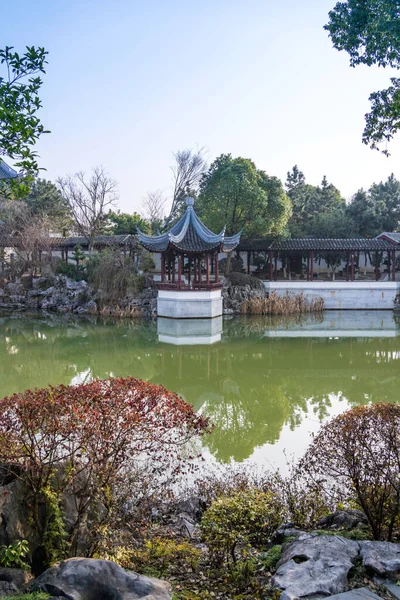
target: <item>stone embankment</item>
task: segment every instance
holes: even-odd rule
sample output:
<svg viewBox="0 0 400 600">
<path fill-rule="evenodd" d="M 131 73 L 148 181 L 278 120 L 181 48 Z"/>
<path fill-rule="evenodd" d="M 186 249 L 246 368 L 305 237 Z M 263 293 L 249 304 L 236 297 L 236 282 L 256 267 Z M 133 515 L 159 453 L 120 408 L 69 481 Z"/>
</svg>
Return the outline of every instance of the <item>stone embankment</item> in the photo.
<svg viewBox="0 0 400 600">
<path fill-rule="evenodd" d="M 156 306 L 157 290 L 153 287 L 146 288 L 135 297 L 127 296 L 109 304 L 104 297 L 102 290 L 94 290 L 84 281 L 75 281 L 65 276 L 60 275 L 51 279 L 45 277 L 33 278 L 22 278 L 16 282 L 6 284 L 4 288 L 0 288 L 0 311 L 16 313 L 17 312 L 35 312 L 42 311 L 62 313 L 87 314 L 108 314 L 116 316 L 131 316 L 149 318 L 156 316 Z"/>
</svg>

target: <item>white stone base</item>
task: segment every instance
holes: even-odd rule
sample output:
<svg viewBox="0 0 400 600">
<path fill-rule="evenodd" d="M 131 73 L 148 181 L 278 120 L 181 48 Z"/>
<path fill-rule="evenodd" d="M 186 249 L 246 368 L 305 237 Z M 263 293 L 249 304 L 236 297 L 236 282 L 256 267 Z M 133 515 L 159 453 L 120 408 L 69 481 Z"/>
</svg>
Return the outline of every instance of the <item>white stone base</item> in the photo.
<svg viewBox="0 0 400 600">
<path fill-rule="evenodd" d="M 157 309 L 157 313 L 158 317 L 164 317 L 176 319 L 207 319 L 217 317 L 223 315 L 223 308 L 221 290 L 206 291 L 205 290 L 181 291 L 159 290 L 158 294 Z"/>
<path fill-rule="evenodd" d="M 400 282 L 392 282 L 358 281 L 350 282 L 342 281 L 324 282 L 320 281 L 306 282 L 280 281 L 276 282 L 272 281 L 263 281 L 264 285 L 267 291 L 272 292 L 274 291 L 281 296 L 288 292 L 295 294 L 303 293 L 309 300 L 319 297 L 323 298 L 324 302 L 324 308 L 328 310 L 392 310 L 394 307 L 394 298 L 400 291 Z"/>
<path fill-rule="evenodd" d="M 165 343 L 176 345 L 209 345 L 220 341 L 221 339 L 223 324 L 222 316 L 211 319 L 173 319 L 161 317 L 157 318 L 157 325 L 158 341 Z"/>
</svg>

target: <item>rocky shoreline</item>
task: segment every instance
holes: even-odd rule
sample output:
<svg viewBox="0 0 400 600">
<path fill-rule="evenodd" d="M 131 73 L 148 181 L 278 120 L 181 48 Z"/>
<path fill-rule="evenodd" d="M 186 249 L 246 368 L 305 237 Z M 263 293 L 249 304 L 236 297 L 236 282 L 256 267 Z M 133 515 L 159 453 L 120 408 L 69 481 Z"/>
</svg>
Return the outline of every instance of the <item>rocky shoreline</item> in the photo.
<svg viewBox="0 0 400 600">
<path fill-rule="evenodd" d="M 76 281 L 61 274 L 53 278 L 41 277 L 37 278 L 23 277 L 14 283 L 7 283 L 0 291 L 0 311 L 13 313 L 28 312 L 42 312 L 71 313 L 81 315 L 89 315 L 100 314 L 118 317 L 132 317 L 149 319 L 157 317 L 157 298 L 158 292 L 152 280 L 148 280 L 150 284 L 135 296 L 128 295 L 110 303 L 104 296 L 102 290 L 95 290 L 84 280 Z M 248 285 L 239 286 L 233 285 L 227 279 L 222 290 L 223 304 L 225 315 L 239 314 L 244 301 L 250 298 L 266 296 L 264 291 L 253 289 Z"/>
</svg>

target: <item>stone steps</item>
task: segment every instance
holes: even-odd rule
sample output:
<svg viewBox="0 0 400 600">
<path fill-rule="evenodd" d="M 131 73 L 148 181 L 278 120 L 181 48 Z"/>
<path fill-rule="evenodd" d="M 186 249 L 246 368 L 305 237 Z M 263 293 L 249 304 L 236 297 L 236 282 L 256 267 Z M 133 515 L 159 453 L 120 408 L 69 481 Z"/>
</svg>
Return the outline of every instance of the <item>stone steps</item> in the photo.
<svg viewBox="0 0 400 600">
<path fill-rule="evenodd" d="M 333 600 L 382 600 L 382 596 L 379 596 L 374 593 L 366 588 L 359 588 L 349 591 L 334 595 L 329 597 Z M 395 600 L 400 600 L 400 586 L 390 583 L 383 584 L 383 585 Z"/>
</svg>

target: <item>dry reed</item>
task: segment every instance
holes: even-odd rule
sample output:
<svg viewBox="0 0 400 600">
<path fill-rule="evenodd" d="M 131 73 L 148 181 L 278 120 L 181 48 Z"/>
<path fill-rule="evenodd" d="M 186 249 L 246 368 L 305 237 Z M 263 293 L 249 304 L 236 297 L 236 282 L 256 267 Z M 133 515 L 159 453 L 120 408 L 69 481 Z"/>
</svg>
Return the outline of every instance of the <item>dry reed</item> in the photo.
<svg viewBox="0 0 400 600">
<path fill-rule="evenodd" d="M 309 313 L 321 313 L 324 309 L 324 300 L 320 297 L 309 300 L 305 297 L 303 293 L 293 294 L 286 292 L 284 296 L 279 296 L 275 291 L 267 297 L 253 297 L 243 302 L 241 306 L 241 313 L 251 315 L 289 315 Z"/>
</svg>

